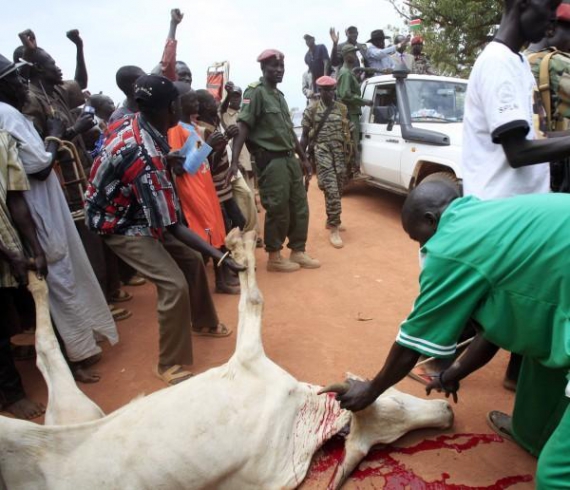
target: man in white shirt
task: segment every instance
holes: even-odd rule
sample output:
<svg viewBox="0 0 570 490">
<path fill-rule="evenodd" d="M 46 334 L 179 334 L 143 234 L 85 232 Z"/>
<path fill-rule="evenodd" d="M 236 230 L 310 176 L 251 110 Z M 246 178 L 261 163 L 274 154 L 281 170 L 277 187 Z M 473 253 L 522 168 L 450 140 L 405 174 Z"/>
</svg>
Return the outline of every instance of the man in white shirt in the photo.
<svg viewBox="0 0 570 490">
<path fill-rule="evenodd" d="M 550 174 L 548 162 L 560 160 L 570 155 L 570 138 L 538 139 L 533 123 L 533 110 L 535 81 L 527 60 L 519 53 L 525 44 L 541 40 L 547 31 L 554 26 L 559 1 L 547 0 L 505 0 L 503 17 L 497 34 L 478 58 L 471 73 L 466 97 L 462 156 L 464 193 L 483 199 L 505 198 L 522 194 L 550 192 Z M 539 448 L 548 438 L 548 421 L 554 418 L 559 400 L 548 393 L 545 386 L 534 382 L 532 361 L 524 358 L 517 390 L 534 389 L 536 398 L 542 400 L 541 414 L 529 416 L 533 409 L 528 404 L 516 403 L 512 419 L 505 414 L 493 411 L 488 414 L 489 424 L 500 434 L 510 436 L 523 447 Z"/>
</svg>

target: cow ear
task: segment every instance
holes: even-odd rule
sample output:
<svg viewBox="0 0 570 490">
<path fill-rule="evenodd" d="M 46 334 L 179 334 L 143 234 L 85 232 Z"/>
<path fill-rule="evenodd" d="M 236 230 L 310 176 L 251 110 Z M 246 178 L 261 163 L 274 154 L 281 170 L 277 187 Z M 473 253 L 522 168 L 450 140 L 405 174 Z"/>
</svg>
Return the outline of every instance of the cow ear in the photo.
<svg viewBox="0 0 570 490">
<path fill-rule="evenodd" d="M 339 395 L 343 395 L 347 393 L 350 387 L 349 383 L 345 382 L 346 383 L 337 383 L 329 385 L 321 389 L 318 393 L 318 395 L 320 395 L 326 393 L 335 393 Z"/>
</svg>

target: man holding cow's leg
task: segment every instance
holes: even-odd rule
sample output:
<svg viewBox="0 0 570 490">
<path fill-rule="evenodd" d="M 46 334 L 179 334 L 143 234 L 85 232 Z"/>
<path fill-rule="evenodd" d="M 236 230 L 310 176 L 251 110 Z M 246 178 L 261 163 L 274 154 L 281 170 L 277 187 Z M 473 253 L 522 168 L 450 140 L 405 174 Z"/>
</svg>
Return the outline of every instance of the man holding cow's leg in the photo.
<svg viewBox="0 0 570 490">
<path fill-rule="evenodd" d="M 569 405 L 570 387 L 566 378 L 570 369 L 570 324 L 567 315 L 570 305 L 567 289 L 570 284 L 570 257 L 566 252 L 570 244 L 570 217 L 567 212 L 570 205 L 570 195 L 542 195 L 520 196 L 509 199 L 482 201 L 474 197 L 459 198 L 456 190 L 444 183 L 430 182 L 421 185 L 409 195 L 402 212 L 403 227 L 412 239 L 419 242 L 426 258 L 420 280 L 420 294 L 410 315 L 402 325 L 384 366 L 372 381 L 351 381 L 338 397 L 343 408 L 362 411 L 388 388 L 402 379 L 416 363 L 420 355 L 448 358 L 455 354 L 458 339 L 469 318 L 480 324 L 481 334 L 463 357 L 427 388 L 442 390 L 456 398 L 460 380 L 488 362 L 500 347 L 521 354 L 530 361 L 522 369 L 513 426 L 513 435 L 517 441 L 539 457 L 537 480 L 539 489 L 570 488 L 570 410 Z M 543 146 L 542 141 L 530 145 Z"/>
</svg>

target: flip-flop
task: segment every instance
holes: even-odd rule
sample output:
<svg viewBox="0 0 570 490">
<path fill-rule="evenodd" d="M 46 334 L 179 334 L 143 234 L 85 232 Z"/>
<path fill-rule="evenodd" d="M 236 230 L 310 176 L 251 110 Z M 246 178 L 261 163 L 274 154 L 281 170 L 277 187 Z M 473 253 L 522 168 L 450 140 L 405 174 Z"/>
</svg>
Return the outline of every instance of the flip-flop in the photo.
<svg viewBox="0 0 570 490">
<path fill-rule="evenodd" d="M 198 329 L 193 329 L 193 334 L 197 336 L 205 336 L 223 338 L 221 337 L 226 337 L 232 334 L 232 330 L 227 328 L 224 323 L 219 323 L 216 327 L 212 328 Z"/>
<path fill-rule="evenodd" d="M 134 297 L 131 294 L 126 291 L 119 289 L 111 295 L 110 301 L 114 303 L 117 303 L 129 301 Z"/>
<path fill-rule="evenodd" d="M 133 276 L 130 280 L 125 283 L 125 285 L 130 286 L 141 286 L 147 283 L 146 279 L 143 278 L 139 276 Z"/>
<path fill-rule="evenodd" d="M 416 366 L 406 375 L 411 378 L 423 384 L 423 385 L 427 385 L 435 378 L 439 376 L 439 373 L 435 372 L 428 372 L 424 366 Z"/>
<path fill-rule="evenodd" d="M 173 386 L 193 377 L 195 375 L 191 372 L 186 370 L 180 365 L 174 365 L 161 373 L 156 366 L 153 371 L 157 377 L 170 386 Z"/>
<path fill-rule="evenodd" d="M 127 319 L 131 317 L 132 316 L 132 312 L 128 310 L 127 309 L 114 307 L 114 308 L 110 309 L 112 316 L 114 321 L 119 321 Z"/>
<path fill-rule="evenodd" d="M 512 435 L 512 417 L 502 412 L 498 411 L 489 411 L 486 417 L 489 427 L 500 436 L 505 439 L 515 442 Z"/>
</svg>

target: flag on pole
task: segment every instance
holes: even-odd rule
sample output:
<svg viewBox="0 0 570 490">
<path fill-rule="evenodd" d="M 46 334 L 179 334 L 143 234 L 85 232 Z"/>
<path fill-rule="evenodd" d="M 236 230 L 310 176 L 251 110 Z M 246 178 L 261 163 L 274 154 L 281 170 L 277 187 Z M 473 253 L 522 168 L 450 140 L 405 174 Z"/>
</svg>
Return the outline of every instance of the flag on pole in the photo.
<svg viewBox="0 0 570 490">
<path fill-rule="evenodd" d="M 420 19 L 414 19 L 409 22 L 409 27 L 411 31 L 419 31 L 421 28 L 422 24 L 422 20 Z"/>
</svg>

